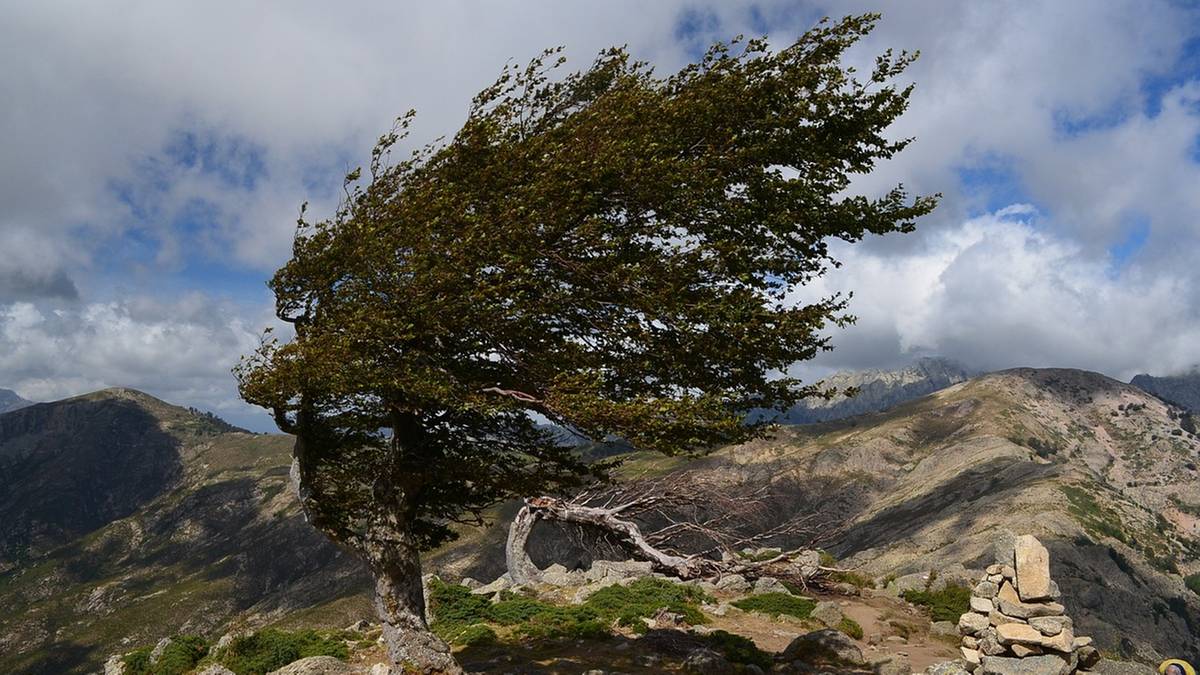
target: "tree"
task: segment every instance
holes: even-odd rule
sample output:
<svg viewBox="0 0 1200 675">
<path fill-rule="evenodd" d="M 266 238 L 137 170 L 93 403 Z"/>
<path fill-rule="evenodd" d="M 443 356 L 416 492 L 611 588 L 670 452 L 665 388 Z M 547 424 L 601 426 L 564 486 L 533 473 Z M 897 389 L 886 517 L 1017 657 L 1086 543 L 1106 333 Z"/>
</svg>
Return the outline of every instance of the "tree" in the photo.
<svg viewBox="0 0 1200 675">
<path fill-rule="evenodd" d="M 270 336 L 235 369 L 243 398 L 272 411 L 279 428 L 296 436 L 293 464 L 304 511 L 312 524 L 365 559 L 376 580 L 377 604 L 392 659 L 428 670 L 457 671 L 445 645 L 426 630 L 419 553 L 453 538 L 455 524 L 478 521 L 482 510 L 504 498 L 561 491 L 603 472 L 603 465 L 586 465 L 552 433 L 547 421 L 589 440 L 623 439 L 637 447 L 671 453 L 695 451 L 767 433 L 767 421 L 746 422 L 750 410 L 784 409 L 819 389 L 782 375 L 790 365 L 830 348 L 824 327 L 849 322 L 843 295 L 796 305 L 790 294 L 834 265 L 828 242 L 908 230 L 936 204 L 933 197 L 910 198 L 900 186 L 879 198 L 845 194 L 851 180 L 909 143 L 886 139 L 883 130 L 905 110 L 911 89 L 893 84 L 913 56 L 886 52 L 863 83 L 839 62 L 845 50 L 873 28 L 876 15 L 822 23 L 779 52 L 759 39 L 714 45 L 699 62 L 662 79 L 621 49 L 603 51 L 589 69 L 559 77 L 560 53 L 552 49 L 523 68 L 506 67 L 496 82 L 475 96 L 463 127 L 452 137 L 394 161 L 390 153 L 407 134 L 412 112 L 378 141 L 364 180 L 357 169 L 347 177 L 347 197 L 332 218 L 299 222 L 292 257 L 271 279 L 278 318 L 295 326 L 295 337 L 286 343 Z"/>
</svg>

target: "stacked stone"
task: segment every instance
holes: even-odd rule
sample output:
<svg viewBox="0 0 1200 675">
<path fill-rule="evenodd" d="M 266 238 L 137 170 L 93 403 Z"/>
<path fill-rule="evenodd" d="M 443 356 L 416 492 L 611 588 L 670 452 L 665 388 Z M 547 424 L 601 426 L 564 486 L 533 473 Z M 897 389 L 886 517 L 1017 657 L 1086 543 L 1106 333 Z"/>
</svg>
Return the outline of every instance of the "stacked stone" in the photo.
<svg viewBox="0 0 1200 675">
<path fill-rule="evenodd" d="M 962 654 L 970 669 L 978 675 L 1064 675 L 1093 668 L 1099 662 L 1099 653 L 1092 645 L 1092 638 L 1076 636 L 1071 618 L 1066 616 L 1057 585 L 1050 577 L 1048 551 L 1034 536 L 1018 536 L 1011 560 L 987 568 L 985 577 L 973 589 L 969 611 L 961 616 L 958 626 L 962 636 Z"/>
</svg>

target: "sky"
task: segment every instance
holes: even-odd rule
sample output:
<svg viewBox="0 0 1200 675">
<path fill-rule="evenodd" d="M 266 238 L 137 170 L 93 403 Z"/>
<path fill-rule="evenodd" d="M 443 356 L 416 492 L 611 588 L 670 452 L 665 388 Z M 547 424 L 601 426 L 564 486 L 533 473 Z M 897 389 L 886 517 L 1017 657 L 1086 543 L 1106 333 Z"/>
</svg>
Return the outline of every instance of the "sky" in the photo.
<svg viewBox="0 0 1200 675">
<path fill-rule="evenodd" d="M 505 62 L 523 63 L 548 47 L 564 45 L 570 65 L 583 69 L 602 48 L 622 44 L 665 76 L 698 57 L 709 43 L 738 35 L 767 35 L 773 45 L 786 46 L 823 16 L 874 11 L 884 14 L 876 30 L 846 57 L 864 69 L 887 47 L 922 52 L 904 78 L 917 84 L 910 107 L 889 133 L 917 139 L 904 152 L 853 183 L 851 191 L 872 196 L 901 183 L 916 194 L 942 193 L 940 208 L 920 222 L 916 232 L 834 247 L 844 267 L 795 294 L 797 302 L 851 290 L 856 325 L 831 333 L 836 350 L 793 371 L 808 379 L 839 369 L 896 367 L 926 355 L 943 355 L 982 370 L 1021 366 L 1085 368 L 1125 380 L 1140 372 L 1170 375 L 1200 363 L 1200 3 L 1163 1 L 1002 2 L 625 1 L 429 2 L 21 2 L 0 2 L 0 386 L 34 400 L 52 400 L 115 385 L 138 388 L 177 404 L 197 406 L 255 430 L 271 430 L 267 416 L 239 401 L 230 369 L 273 321 L 272 298 L 264 282 L 288 257 L 300 203 L 318 217 L 333 211 L 346 171 L 366 162 L 375 139 L 409 108 L 418 112 L 413 138 L 423 141 L 454 132 L 464 119 L 471 96 L 494 79 Z"/>
</svg>

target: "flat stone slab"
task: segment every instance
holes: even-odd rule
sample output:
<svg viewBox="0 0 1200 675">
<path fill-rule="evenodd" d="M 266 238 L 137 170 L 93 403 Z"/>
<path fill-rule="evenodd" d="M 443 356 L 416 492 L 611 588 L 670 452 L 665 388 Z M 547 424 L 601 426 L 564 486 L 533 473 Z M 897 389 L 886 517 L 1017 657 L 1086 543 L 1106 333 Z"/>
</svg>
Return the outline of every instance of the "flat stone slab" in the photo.
<svg viewBox="0 0 1200 675">
<path fill-rule="evenodd" d="M 1017 536 L 1014 552 L 1017 590 L 1021 599 L 1026 602 L 1050 598 L 1052 594 L 1048 550 L 1032 535 Z"/>
</svg>

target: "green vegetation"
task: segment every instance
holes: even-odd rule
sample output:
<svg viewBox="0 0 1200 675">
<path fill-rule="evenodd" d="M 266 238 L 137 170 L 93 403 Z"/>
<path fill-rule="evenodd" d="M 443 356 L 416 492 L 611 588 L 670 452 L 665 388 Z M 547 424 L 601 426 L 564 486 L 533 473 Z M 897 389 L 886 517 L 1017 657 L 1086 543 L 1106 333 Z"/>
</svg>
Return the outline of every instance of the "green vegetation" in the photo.
<svg viewBox="0 0 1200 675">
<path fill-rule="evenodd" d="M 432 630 L 449 643 L 461 645 L 500 639 L 492 626 L 508 628 L 506 633 L 521 638 L 547 638 L 564 637 L 588 639 L 609 635 L 614 624 L 642 633 L 647 625 L 642 619 L 652 617 L 661 609 L 682 615 L 687 624 L 698 625 L 708 621 L 697 606 L 710 598 L 697 588 L 654 578 L 643 578 L 626 586 L 616 585 L 595 591 L 582 605 L 565 607 L 523 596 L 507 594 L 494 604 L 486 597 L 472 594 L 463 586 L 433 580 L 430 585 L 430 607 L 433 617 Z"/>
<path fill-rule="evenodd" d="M 853 571 L 842 571 L 840 572 L 830 572 L 829 577 L 832 581 L 851 584 L 859 588 L 876 588 L 875 581 L 871 578 Z M 837 561 L 832 555 L 822 549 L 819 553 L 819 565 L 826 567 L 837 567 Z"/>
<path fill-rule="evenodd" d="M 1130 541 L 1120 517 L 1115 511 L 1099 504 L 1094 496 L 1077 486 L 1065 485 L 1059 487 L 1069 500 L 1069 511 L 1089 534 L 1114 538 L 1129 545 Z"/>
<path fill-rule="evenodd" d="M 296 660 L 313 656 L 330 656 L 342 659 L 348 658 L 349 654 L 340 632 L 322 633 L 312 630 L 283 631 L 276 629 L 266 629 L 255 633 L 235 638 L 225 650 L 217 656 L 217 661 L 239 675 L 261 675 L 280 668 Z"/>
<path fill-rule="evenodd" d="M 164 650 L 155 664 L 150 665 L 150 657 L 153 650 L 153 646 L 145 646 L 127 654 L 123 659 L 126 667 L 125 671 L 126 675 L 182 675 L 191 670 L 207 653 L 208 645 L 203 638 L 196 636 L 175 636 Z"/>
<path fill-rule="evenodd" d="M 1198 595 L 1200 595 L 1200 573 L 1194 573 L 1184 578 L 1186 586 L 1192 591 Z"/>
<path fill-rule="evenodd" d="M 937 591 L 927 590 L 910 590 L 903 593 L 904 600 L 923 607 L 927 610 L 934 621 L 957 621 L 962 614 L 968 611 L 972 591 L 967 587 L 955 584 L 948 584 L 943 588 Z"/>
<path fill-rule="evenodd" d="M 787 615 L 802 619 L 808 619 L 816 605 L 813 600 L 784 593 L 775 593 L 753 594 L 731 604 L 736 607 L 745 611 L 757 612 L 775 617 L 782 615 Z"/>
<path fill-rule="evenodd" d="M 758 648 L 753 641 L 748 638 L 721 630 L 717 630 L 703 637 L 706 645 L 722 653 L 730 662 L 739 664 L 756 666 L 764 671 L 770 670 L 775 663 L 772 655 Z"/>
<path fill-rule="evenodd" d="M 410 112 L 379 138 L 367 164 L 345 175 L 345 199 L 323 220 L 300 214 L 290 260 L 270 280 L 278 319 L 297 328 L 289 339 L 268 335 L 235 369 L 242 398 L 272 412 L 277 425 L 310 451 L 296 454 L 308 521 L 384 574 L 397 590 L 378 605 L 396 621 L 416 596 L 422 554 L 455 537 L 453 524 L 474 520 L 490 507 L 516 497 L 553 493 L 590 481 L 607 468 L 587 463 L 539 424 L 548 419 L 598 443 L 617 436 L 637 448 L 678 456 L 766 435 L 771 416 L 747 423 L 751 410 L 783 410 L 822 391 L 820 385 L 777 375 L 782 365 L 808 360 L 828 344 L 827 327 L 848 323 L 849 294 L 809 295 L 807 305 L 784 302 L 839 262 L 830 243 L 909 231 L 937 205 L 938 196 L 913 196 L 901 186 L 856 195 L 850 179 L 893 157 L 912 141 L 886 131 L 907 108 L 912 87 L 902 76 L 916 54 L 886 50 L 861 74 L 843 65 L 843 54 L 874 29 L 878 14 L 823 21 L 783 48 L 762 38 L 718 42 L 677 72 L 662 76 L 622 47 L 606 48 L 585 71 L 563 74 L 560 50 L 548 50 L 525 66 L 510 65 L 471 100 L 461 129 L 409 151 Z"/>
<path fill-rule="evenodd" d="M 840 631 L 857 640 L 862 639 L 864 635 L 864 631 L 861 625 L 853 619 L 848 617 L 844 617 L 837 627 Z"/>
</svg>

